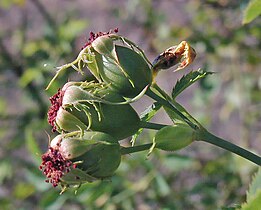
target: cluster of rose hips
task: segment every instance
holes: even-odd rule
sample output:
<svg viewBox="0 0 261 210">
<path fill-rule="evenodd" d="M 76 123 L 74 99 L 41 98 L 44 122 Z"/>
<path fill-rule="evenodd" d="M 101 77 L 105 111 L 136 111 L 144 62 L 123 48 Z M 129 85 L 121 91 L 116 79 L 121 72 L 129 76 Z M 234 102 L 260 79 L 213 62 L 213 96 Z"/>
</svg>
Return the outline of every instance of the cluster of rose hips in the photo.
<svg viewBox="0 0 261 210">
<path fill-rule="evenodd" d="M 195 51 L 184 41 L 177 46 L 169 48 L 157 57 L 152 64 L 148 60 L 141 49 L 129 40 L 121 36 L 116 35 L 118 30 L 116 29 L 107 33 L 98 32 L 97 34 L 91 33 L 89 40 L 79 54 L 76 60 L 71 63 L 59 67 L 56 75 L 51 82 L 64 70 L 71 67 L 81 73 L 87 69 L 95 76 L 96 80 L 94 81 L 67 82 L 55 95 L 50 98 L 51 104 L 48 113 L 48 121 L 52 128 L 53 132 L 57 132 L 61 133 L 50 142 L 48 151 L 42 157 L 42 163 L 40 168 L 47 177 L 46 181 L 51 183 L 55 187 L 60 184 L 63 188 L 73 185 L 79 185 L 96 180 L 106 179 L 110 178 L 118 167 L 121 161 L 121 148 L 119 141 L 135 134 L 142 126 L 140 117 L 131 105 L 131 102 L 138 100 L 144 95 L 153 83 L 156 75 L 159 70 L 168 68 L 179 63 L 179 68 L 184 68 L 192 62 L 195 56 Z"/>
</svg>

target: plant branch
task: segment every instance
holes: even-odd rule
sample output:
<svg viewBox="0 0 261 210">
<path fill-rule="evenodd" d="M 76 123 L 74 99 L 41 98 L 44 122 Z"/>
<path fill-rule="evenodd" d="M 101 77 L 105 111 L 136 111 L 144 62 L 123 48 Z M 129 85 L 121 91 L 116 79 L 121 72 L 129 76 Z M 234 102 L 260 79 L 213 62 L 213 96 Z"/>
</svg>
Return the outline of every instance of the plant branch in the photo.
<svg viewBox="0 0 261 210">
<path fill-rule="evenodd" d="M 161 97 L 155 93 L 150 89 L 147 91 L 147 95 L 149 96 L 160 103 L 164 106 L 168 107 L 181 117 L 188 125 L 194 129 L 196 134 L 195 136 L 196 140 L 204 141 L 219 147 L 236 154 L 258 165 L 261 165 L 261 157 L 247 150 L 214 135 L 209 132 L 202 126 L 180 105 L 176 102 L 171 99 L 162 89 L 156 85 L 158 84 L 153 84 L 153 86 L 156 90 L 163 97 Z"/>
<path fill-rule="evenodd" d="M 229 151 L 238 155 L 260 166 L 261 164 L 261 157 L 247 150 L 227 141 L 212 134 L 205 129 L 201 129 L 196 132 L 196 140 L 207 142 Z"/>
<path fill-rule="evenodd" d="M 201 124 L 188 112 L 187 111 L 184 107 L 179 104 L 176 100 L 171 98 L 168 94 L 157 85 L 157 83 L 153 83 L 152 86 L 154 88 L 168 101 L 173 104 L 176 108 L 186 114 L 187 117 L 196 124 L 200 126 L 198 127 L 201 127 Z"/>
<path fill-rule="evenodd" d="M 147 143 L 149 144 L 145 144 L 131 147 L 121 147 L 121 155 L 124 155 L 133 153 L 142 151 L 147 150 L 152 146 L 152 143 Z"/>
<path fill-rule="evenodd" d="M 182 113 L 174 106 L 174 104 L 167 100 L 166 100 L 159 96 L 150 89 L 148 89 L 146 93 L 147 95 L 158 102 L 164 106 L 165 106 L 171 109 L 172 110 L 178 115 L 192 128 L 196 130 L 197 128 L 198 130 L 198 126 L 193 123 Z"/>
<path fill-rule="evenodd" d="M 168 126 L 166 125 L 154 123 L 142 121 L 140 123 L 140 127 L 143 128 L 151 129 L 156 130 L 160 130 L 162 128 Z"/>
</svg>

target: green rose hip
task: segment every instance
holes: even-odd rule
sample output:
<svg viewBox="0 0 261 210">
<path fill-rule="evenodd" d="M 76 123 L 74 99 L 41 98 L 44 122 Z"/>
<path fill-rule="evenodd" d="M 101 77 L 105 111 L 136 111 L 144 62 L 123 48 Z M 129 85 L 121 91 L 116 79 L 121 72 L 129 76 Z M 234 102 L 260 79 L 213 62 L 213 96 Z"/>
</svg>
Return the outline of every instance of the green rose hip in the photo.
<svg viewBox="0 0 261 210">
<path fill-rule="evenodd" d="M 39 169 L 47 176 L 46 182 L 51 183 L 55 187 L 59 185 L 59 184 L 63 186 L 78 185 L 100 179 L 110 178 L 118 167 L 121 161 L 120 145 L 116 139 L 107 134 L 99 132 L 93 132 L 85 132 L 83 136 L 74 136 L 70 134 L 63 135 L 61 134 L 55 137 L 50 143 L 48 151 L 42 155 L 42 162 Z"/>
<path fill-rule="evenodd" d="M 80 52 L 77 58 L 72 62 L 59 67 L 57 72 L 49 84 L 47 88 L 48 89 L 61 72 L 69 68 L 72 68 L 84 75 L 84 68 L 88 68 L 98 81 L 98 82 L 107 84 L 110 89 L 125 97 L 131 98 L 135 98 L 137 95 L 145 93 L 147 88 L 152 84 L 153 78 L 152 65 L 143 52 L 136 44 L 124 37 L 116 35 L 117 30 L 114 30 L 114 33 L 111 31 L 107 33 L 100 32 L 96 34 L 91 32 L 89 40 Z"/>
<path fill-rule="evenodd" d="M 116 91 L 120 94 L 127 97 L 134 97 L 140 93 L 144 88 L 152 83 L 152 72 L 146 60 L 138 51 L 134 50 L 135 48 L 130 48 L 126 46 L 117 45 L 113 35 L 105 35 L 107 36 L 102 36 L 93 41 L 90 50 L 94 56 L 89 56 L 89 61 L 90 61 L 87 65 L 91 70 L 92 72 L 96 72 L 97 78 L 109 85 L 109 87 Z M 93 65 L 94 62 L 97 65 Z"/>
<path fill-rule="evenodd" d="M 53 126 L 53 130 L 72 132 L 80 129 L 84 130 L 89 129 L 95 131 L 105 132 L 119 140 L 132 135 L 139 129 L 140 119 L 135 110 L 128 104 L 124 104 L 124 99 L 118 94 L 105 87 L 104 87 L 99 84 L 82 82 L 84 83 L 74 83 L 70 82 L 65 85 L 62 90 L 59 90 L 57 94 L 50 98 L 52 105 L 49 110 L 48 115 L 48 122 Z"/>
</svg>

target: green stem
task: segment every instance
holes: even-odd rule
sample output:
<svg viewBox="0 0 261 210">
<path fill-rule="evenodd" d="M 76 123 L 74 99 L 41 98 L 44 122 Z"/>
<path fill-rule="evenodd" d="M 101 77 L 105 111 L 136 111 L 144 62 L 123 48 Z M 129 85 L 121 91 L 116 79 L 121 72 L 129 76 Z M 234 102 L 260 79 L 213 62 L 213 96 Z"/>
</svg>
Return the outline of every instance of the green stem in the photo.
<svg viewBox="0 0 261 210">
<path fill-rule="evenodd" d="M 182 118 L 191 128 L 195 129 L 196 136 L 196 140 L 199 140 L 204 141 L 217 146 L 231 152 L 236 154 L 258 165 L 261 165 L 261 157 L 232 143 L 229 142 L 214 135 L 209 132 L 204 128 L 181 106 L 176 102 L 171 99 L 162 89 L 157 86 L 157 84 L 153 84 L 155 85 L 152 85 L 161 96 L 155 93 L 150 89 L 148 90 L 146 94 L 163 105 L 171 109 L 172 110 Z M 189 116 L 185 116 L 182 112 L 186 112 L 184 113 Z M 181 113 L 180 108 L 182 111 Z"/>
<path fill-rule="evenodd" d="M 121 147 L 121 155 L 129 154 L 141 151 L 148 150 L 152 145 L 152 143 L 147 143 L 149 144 L 145 144 L 131 147 Z"/>
<path fill-rule="evenodd" d="M 198 127 L 201 127 L 200 123 L 182 107 L 176 100 L 171 98 L 168 94 L 157 85 L 157 83 L 153 83 L 152 86 L 156 90 L 168 101 L 174 105 L 179 111 L 181 111 L 186 114 L 186 115 L 190 120 L 191 121 L 198 125 L 200 126 Z"/>
<path fill-rule="evenodd" d="M 155 81 L 152 85 L 152 87 L 156 89 L 161 95 L 169 101 L 170 99 L 171 101 L 171 97 L 163 90 L 158 86 L 156 82 Z"/>
<path fill-rule="evenodd" d="M 196 130 L 199 127 L 193 123 L 184 115 L 169 101 L 166 100 L 156 94 L 150 89 L 148 89 L 146 93 L 147 95 L 158 102 L 164 106 L 165 106 L 171 109 L 172 110 L 178 115 L 192 128 Z"/>
<path fill-rule="evenodd" d="M 154 123 L 142 121 L 140 123 L 140 127 L 143 128 L 151 129 L 156 130 L 160 130 L 162 128 L 168 126 L 166 125 Z"/>
<path fill-rule="evenodd" d="M 205 129 L 201 129 L 197 132 L 197 140 L 200 140 L 217 146 L 236 154 L 256 164 L 260 166 L 261 164 L 261 157 L 247 150 L 227 141 L 212 134 L 206 130 Z"/>
</svg>

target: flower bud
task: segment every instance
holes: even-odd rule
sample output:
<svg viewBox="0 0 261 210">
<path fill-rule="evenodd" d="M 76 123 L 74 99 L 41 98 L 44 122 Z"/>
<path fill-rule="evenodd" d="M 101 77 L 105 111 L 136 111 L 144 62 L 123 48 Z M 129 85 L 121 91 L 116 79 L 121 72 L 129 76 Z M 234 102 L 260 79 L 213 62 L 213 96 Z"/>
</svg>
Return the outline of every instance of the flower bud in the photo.
<svg viewBox="0 0 261 210">
<path fill-rule="evenodd" d="M 52 104 L 48 112 L 48 122 L 53 126 L 53 130 L 73 132 L 80 129 L 85 130 L 90 129 L 94 131 L 99 131 L 107 133 L 119 140 L 132 135 L 139 129 L 140 119 L 135 110 L 128 104 L 121 104 L 125 101 L 121 96 L 100 84 L 92 83 L 71 83 L 66 84 L 63 89 L 58 91 L 58 93 L 51 97 L 50 100 Z"/>
<path fill-rule="evenodd" d="M 47 177 L 46 182 L 50 182 L 55 187 L 61 184 L 62 186 L 73 185 L 79 185 L 83 183 L 90 182 L 98 179 L 102 179 L 111 177 L 120 164 L 121 159 L 120 146 L 117 140 L 107 134 L 99 132 L 86 132 L 81 138 L 80 136 L 60 135 L 56 136 L 50 143 L 48 151 L 42 155 L 42 163 L 39 167 Z"/>
<path fill-rule="evenodd" d="M 154 76 L 159 70 L 163 69 L 167 69 L 175 65 L 179 64 L 178 68 L 175 71 L 181 70 L 191 64 L 194 60 L 196 56 L 196 52 L 186 41 L 182 41 L 178 46 L 173 46 L 167 49 L 162 53 L 158 56 L 157 56 L 153 62 L 153 70 Z"/>
<path fill-rule="evenodd" d="M 156 148 L 167 151 L 174 151 L 179 150 L 189 145 L 195 140 L 194 131 L 191 127 L 185 124 L 182 124 L 178 123 L 176 124 L 171 126 L 167 126 L 159 130 L 156 134 L 153 141 L 153 145 L 151 149 L 150 148 L 150 152 L 155 148 Z"/>
<path fill-rule="evenodd" d="M 139 94 L 144 88 L 152 83 L 152 72 L 145 57 L 142 52 L 131 43 L 127 42 L 129 47 L 116 44 L 117 39 L 127 43 L 126 39 L 122 37 L 111 34 L 101 36 L 95 39 L 91 44 L 90 50 L 93 56 L 89 56 L 89 60 L 87 64 L 88 67 L 98 80 L 102 81 L 109 85 L 109 87 L 117 92 L 123 96 L 132 98 Z"/>
</svg>

